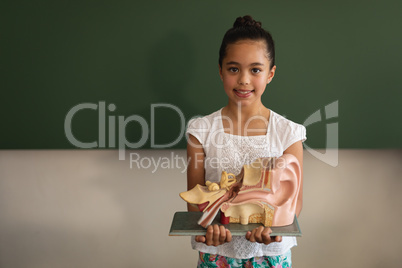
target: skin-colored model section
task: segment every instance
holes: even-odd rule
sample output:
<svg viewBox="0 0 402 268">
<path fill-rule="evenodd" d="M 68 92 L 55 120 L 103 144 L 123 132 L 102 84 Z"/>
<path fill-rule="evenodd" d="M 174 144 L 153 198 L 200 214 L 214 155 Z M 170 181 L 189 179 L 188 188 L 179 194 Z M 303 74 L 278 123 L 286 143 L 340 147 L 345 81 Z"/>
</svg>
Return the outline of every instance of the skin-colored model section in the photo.
<svg viewBox="0 0 402 268">
<path fill-rule="evenodd" d="M 198 205 L 203 214 L 198 223 L 205 228 L 211 223 L 220 209 L 226 216 L 230 218 L 230 222 L 243 224 L 254 223 L 262 223 L 265 227 L 276 226 L 282 226 L 292 224 L 296 211 L 296 207 L 298 196 L 300 189 L 301 171 L 299 163 L 296 157 L 290 154 L 286 154 L 277 158 L 260 158 L 248 165 L 243 166 L 241 173 L 237 176 L 223 172 L 222 173 L 220 184 L 214 183 L 207 181 L 206 186 L 197 185 L 189 191 L 180 193 L 181 198 L 189 203 Z"/>
</svg>

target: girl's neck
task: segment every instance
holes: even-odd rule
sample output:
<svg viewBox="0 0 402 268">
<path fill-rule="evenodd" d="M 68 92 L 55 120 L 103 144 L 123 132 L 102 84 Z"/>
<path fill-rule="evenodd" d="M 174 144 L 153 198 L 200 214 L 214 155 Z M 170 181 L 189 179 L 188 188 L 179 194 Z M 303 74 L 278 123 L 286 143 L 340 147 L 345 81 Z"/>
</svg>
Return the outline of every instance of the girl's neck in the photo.
<svg viewBox="0 0 402 268">
<path fill-rule="evenodd" d="M 261 103 L 258 105 L 240 106 L 242 105 L 233 104 L 229 103 L 228 105 L 223 108 L 223 113 L 227 116 L 233 120 L 240 121 L 248 120 L 249 119 L 256 116 L 261 116 L 266 117 L 267 114 L 269 114 L 269 109 L 267 108 Z"/>
<path fill-rule="evenodd" d="M 261 104 L 262 105 L 254 106 L 241 106 L 235 105 L 233 106 L 229 105 L 225 106 L 222 110 L 222 123 L 225 133 L 242 136 L 252 136 L 265 135 L 267 132 L 268 123 L 270 114 L 270 110 Z"/>
</svg>

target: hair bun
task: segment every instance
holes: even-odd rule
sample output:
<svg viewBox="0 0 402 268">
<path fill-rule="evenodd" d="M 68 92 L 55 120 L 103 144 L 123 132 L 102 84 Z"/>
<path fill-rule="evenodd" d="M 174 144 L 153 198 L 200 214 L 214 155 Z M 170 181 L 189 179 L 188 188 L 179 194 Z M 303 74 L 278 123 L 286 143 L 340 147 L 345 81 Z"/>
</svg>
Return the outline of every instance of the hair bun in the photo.
<svg viewBox="0 0 402 268">
<path fill-rule="evenodd" d="M 262 25 L 261 22 L 256 21 L 249 15 L 245 15 L 247 16 L 239 17 L 237 18 L 233 25 L 233 28 L 244 27 L 254 27 L 261 28 Z"/>
</svg>

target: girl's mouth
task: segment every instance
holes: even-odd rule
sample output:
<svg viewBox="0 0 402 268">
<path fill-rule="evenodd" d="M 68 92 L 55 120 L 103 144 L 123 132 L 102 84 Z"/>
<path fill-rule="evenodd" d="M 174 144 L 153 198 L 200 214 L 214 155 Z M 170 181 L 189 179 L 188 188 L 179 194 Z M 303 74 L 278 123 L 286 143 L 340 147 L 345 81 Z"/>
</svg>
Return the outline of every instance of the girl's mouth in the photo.
<svg viewBox="0 0 402 268">
<path fill-rule="evenodd" d="M 246 98 L 250 96 L 254 90 L 238 90 L 234 89 L 234 91 L 236 95 L 237 96 L 241 98 Z"/>
</svg>

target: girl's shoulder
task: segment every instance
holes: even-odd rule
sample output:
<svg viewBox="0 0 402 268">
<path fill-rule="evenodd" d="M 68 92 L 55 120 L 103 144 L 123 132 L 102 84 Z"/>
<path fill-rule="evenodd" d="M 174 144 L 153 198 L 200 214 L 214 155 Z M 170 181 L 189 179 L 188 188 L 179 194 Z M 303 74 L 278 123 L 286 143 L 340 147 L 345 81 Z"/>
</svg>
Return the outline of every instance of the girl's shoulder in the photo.
<svg viewBox="0 0 402 268">
<path fill-rule="evenodd" d="M 270 130 L 269 130 L 271 138 L 279 142 L 282 149 L 282 151 L 286 150 L 290 145 L 299 140 L 303 142 L 307 139 L 306 136 L 306 128 L 302 125 L 294 122 L 290 120 L 283 116 L 276 113 L 271 110 L 270 123 Z"/>
<path fill-rule="evenodd" d="M 271 110 L 270 111 L 270 116 L 271 124 L 277 128 L 283 128 L 285 129 L 290 127 L 293 128 L 305 128 L 304 126 L 293 121 Z"/>
<path fill-rule="evenodd" d="M 212 133 L 222 132 L 221 113 L 221 109 L 208 115 L 204 116 L 194 117 L 189 120 L 187 127 L 186 135 L 190 134 L 196 138 L 204 147 L 205 150 L 208 146 L 208 141 Z"/>
<path fill-rule="evenodd" d="M 205 129 L 209 129 L 214 125 L 215 125 L 221 121 L 218 120 L 221 120 L 221 109 L 218 110 L 208 115 L 204 116 L 196 116 L 189 120 L 188 124 L 188 128 L 197 128 L 197 129 L 201 128 Z"/>
</svg>

